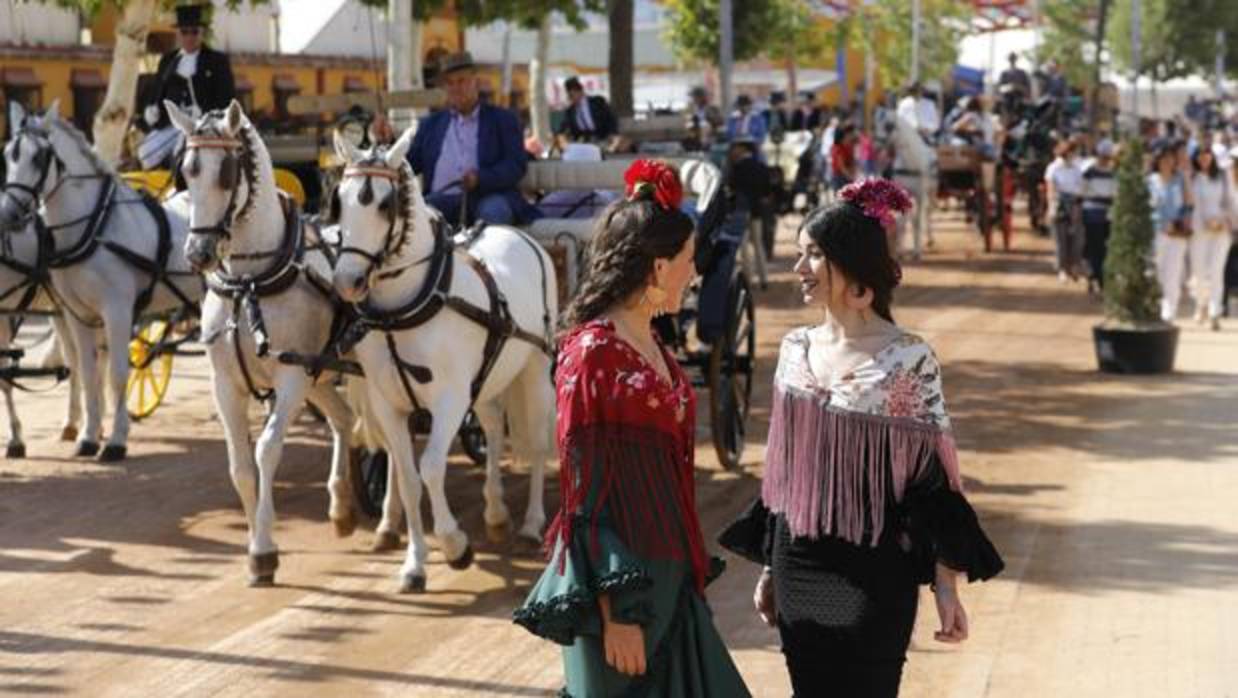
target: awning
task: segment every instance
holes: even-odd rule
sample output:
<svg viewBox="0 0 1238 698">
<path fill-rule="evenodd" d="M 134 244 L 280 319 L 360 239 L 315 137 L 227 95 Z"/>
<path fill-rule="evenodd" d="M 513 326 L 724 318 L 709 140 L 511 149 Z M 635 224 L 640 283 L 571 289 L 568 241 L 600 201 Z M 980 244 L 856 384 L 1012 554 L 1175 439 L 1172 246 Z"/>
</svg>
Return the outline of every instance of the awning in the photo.
<svg viewBox="0 0 1238 698">
<path fill-rule="evenodd" d="M 43 86 L 43 81 L 39 79 L 32 68 L 24 67 L 7 67 L 0 70 L 0 84 L 9 87 L 35 88 Z"/>
<path fill-rule="evenodd" d="M 354 76 L 345 76 L 343 83 L 343 92 L 367 92 L 371 91 L 361 78 Z"/>
<path fill-rule="evenodd" d="M 107 84 L 99 71 L 88 69 L 72 69 L 70 84 L 72 88 L 95 89 L 106 89 Z"/>
<path fill-rule="evenodd" d="M 276 75 L 273 79 L 272 86 L 274 90 L 286 92 L 300 92 L 302 88 L 295 78 L 290 75 L 282 74 L 284 75 Z"/>
<path fill-rule="evenodd" d="M 234 85 L 235 91 L 241 93 L 254 91 L 254 84 L 247 76 L 242 73 L 234 73 Z"/>
</svg>

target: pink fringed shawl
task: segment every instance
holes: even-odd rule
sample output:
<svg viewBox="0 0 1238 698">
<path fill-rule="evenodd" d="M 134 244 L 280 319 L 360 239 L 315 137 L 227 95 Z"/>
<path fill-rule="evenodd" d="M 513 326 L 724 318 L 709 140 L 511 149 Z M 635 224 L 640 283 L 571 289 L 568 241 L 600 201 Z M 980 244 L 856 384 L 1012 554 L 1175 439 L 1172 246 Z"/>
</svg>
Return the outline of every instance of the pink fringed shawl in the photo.
<svg viewBox="0 0 1238 698">
<path fill-rule="evenodd" d="M 808 333 L 806 328 L 794 331 L 783 341 L 776 378 L 762 499 L 771 512 L 784 515 L 792 533 L 799 537 L 833 536 L 857 544 L 877 545 L 884 529 L 886 513 L 891 504 L 901 502 L 906 486 L 936 461 L 944 468 L 951 489 L 962 492 L 957 454 L 941 392 L 940 369 L 929 345 L 914 335 L 904 334 L 828 388 L 819 387 L 807 365 Z"/>
</svg>

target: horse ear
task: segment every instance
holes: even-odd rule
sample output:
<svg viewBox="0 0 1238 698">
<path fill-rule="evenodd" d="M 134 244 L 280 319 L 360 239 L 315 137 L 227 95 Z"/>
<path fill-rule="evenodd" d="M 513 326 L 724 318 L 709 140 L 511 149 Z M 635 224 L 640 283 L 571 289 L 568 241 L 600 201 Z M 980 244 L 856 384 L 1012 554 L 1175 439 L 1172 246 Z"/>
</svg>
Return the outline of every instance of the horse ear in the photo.
<svg viewBox="0 0 1238 698">
<path fill-rule="evenodd" d="M 195 129 L 195 124 L 193 119 L 177 105 L 173 102 L 169 100 L 164 100 L 163 105 L 171 121 L 176 128 L 186 135 L 191 135 Z"/>
<path fill-rule="evenodd" d="M 225 126 L 229 134 L 234 136 L 241 129 L 245 122 L 246 118 L 241 104 L 234 98 L 227 107 L 225 114 Z"/>
<path fill-rule="evenodd" d="M 410 148 L 414 137 L 414 130 L 410 127 L 404 131 L 400 137 L 386 154 L 386 163 L 389 168 L 395 169 L 399 167 L 405 159 Z"/>
<path fill-rule="evenodd" d="M 351 164 L 359 159 L 361 154 L 355 145 L 345 137 L 339 129 L 333 131 L 333 139 L 335 150 L 337 155 L 346 165 Z"/>
<path fill-rule="evenodd" d="M 44 122 L 49 125 L 60 119 L 59 110 L 59 98 L 53 100 L 51 104 L 44 114 Z"/>
</svg>

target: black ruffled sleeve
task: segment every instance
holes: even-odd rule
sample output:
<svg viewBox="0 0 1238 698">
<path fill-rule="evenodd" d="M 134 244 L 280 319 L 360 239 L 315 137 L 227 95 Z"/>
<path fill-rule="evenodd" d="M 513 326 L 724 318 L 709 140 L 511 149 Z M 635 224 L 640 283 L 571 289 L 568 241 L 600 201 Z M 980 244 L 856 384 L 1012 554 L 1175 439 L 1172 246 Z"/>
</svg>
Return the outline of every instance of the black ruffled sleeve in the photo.
<svg viewBox="0 0 1238 698">
<path fill-rule="evenodd" d="M 928 583 L 934 580 L 934 563 L 939 562 L 952 569 L 966 573 L 969 582 L 991 579 L 1004 569 L 1004 561 L 983 530 L 975 512 L 963 494 L 949 488 L 944 468 L 935 455 L 918 477 L 909 484 L 901 507 L 905 529 L 911 539 L 913 553 L 917 559 L 917 567 L 922 583 Z"/>
<path fill-rule="evenodd" d="M 717 541 L 720 546 L 757 564 L 770 565 L 772 542 L 772 534 L 774 530 L 772 515 L 758 496 L 746 510 L 719 535 Z"/>
</svg>

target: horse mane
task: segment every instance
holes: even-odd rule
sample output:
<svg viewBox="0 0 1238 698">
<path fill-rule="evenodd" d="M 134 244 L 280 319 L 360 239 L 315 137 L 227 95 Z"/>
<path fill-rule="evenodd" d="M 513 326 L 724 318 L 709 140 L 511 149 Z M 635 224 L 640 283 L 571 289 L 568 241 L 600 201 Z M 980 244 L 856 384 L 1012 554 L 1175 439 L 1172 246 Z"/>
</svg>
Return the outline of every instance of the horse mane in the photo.
<svg viewBox="0 0 1238 698">
<path fill-rule="evenodd" d="M 403 216 L 404 225 L 401 243 L 392 253 L 397 255 L 405 251 L 413 240 L 410 230 L 415 233 L 421 212 L 415 206 L 414 190 L 416 186 L 415 175 L 407 160 L 403 160 L 400 165 L 396 168 L 397 178 L 395 186 L 396 190 L 397 204 L 400 208 L 399 213 Z M 361 166 L 386 167 L 385 149 L 378 148 L 369 156 L 356 163 Z"/>
<path fill-rule="evenodd" d="M 58 132 L 70 139 L 90 164 L 102 174 L 114 176 L 118 174 L 115 167 L 99 156 L 85 136 L 75 125 L 60 118 L 49 120 L 53 128 Z"/>
</svg>

